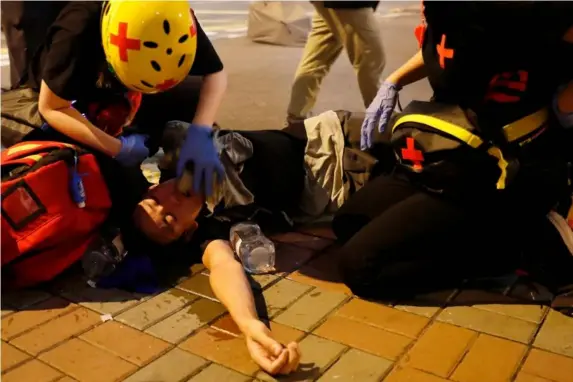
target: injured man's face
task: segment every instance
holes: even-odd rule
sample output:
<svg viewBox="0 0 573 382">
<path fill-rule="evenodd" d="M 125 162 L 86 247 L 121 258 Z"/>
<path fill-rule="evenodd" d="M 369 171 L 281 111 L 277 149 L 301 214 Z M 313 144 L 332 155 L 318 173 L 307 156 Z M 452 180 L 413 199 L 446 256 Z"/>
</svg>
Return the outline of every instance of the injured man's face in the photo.
<svg viewBox="0 0 573 382">
<path fill-rule="evenodd" d="M 203 197 L 193 194 L 189 196 L 185 196 L 179 192 L 176 187 L 176 180 L 173 179 L 161 184 L 152 186 L 144 197 L 137 206 L 134 212 L 134 220 L 136 227 L 140 230 L 150 239 L 159 244 L 165 245 L 177 240 L 185 235 L 191 235 L 197 227 L 196 219 L 203 205 Z"/>
</svg>

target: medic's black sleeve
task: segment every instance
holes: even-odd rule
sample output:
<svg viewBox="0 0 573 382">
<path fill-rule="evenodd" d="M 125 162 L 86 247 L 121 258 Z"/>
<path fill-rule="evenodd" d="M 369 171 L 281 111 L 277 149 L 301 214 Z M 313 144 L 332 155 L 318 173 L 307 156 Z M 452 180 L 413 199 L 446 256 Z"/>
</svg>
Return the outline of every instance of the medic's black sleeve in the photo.
<svg viewBox="0 0 573 382">
<path fill-rule="evenodd" d="M 202 28 L 196 17 L 195 18 L 197 33 L 197 50 L 195 60 L 191 69 L 188 75 L 195 76 L 204 76 L 222 71 L 224 66 L 220 58 L 208 37 Z"/>
<path fill-rule="evenodd" d="M 71 2 L 66 5 L 50 28 L 40 56 L 35 64 L 36 84 L 39 88 L 42 79 L 54 93 L 65 100 L 75 100 L 82 97 L 83 92 L 94 87 L 101 64 L 104 58 L 99 29 L 99 23 L 101 7 L 101 2 Z"/>
</svg>

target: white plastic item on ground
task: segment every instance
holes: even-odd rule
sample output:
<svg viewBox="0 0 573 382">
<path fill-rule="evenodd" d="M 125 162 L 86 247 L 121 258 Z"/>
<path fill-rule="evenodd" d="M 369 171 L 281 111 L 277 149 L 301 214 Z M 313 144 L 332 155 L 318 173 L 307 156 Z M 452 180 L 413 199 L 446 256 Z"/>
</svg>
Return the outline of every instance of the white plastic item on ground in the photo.
<svg viewBox="0 0 573 382">
<path fill-rule="evenodd" d="M 287 46 L 303 46 L 311 29 L 311 19 L 308 15 L 307 11 L 302 5 L 285 1 L 281 2 L 275 1 L 257 1 L 250 4 L 249 10 L 247 36 L 253 41 L 256 42 Z"/>
</svg>

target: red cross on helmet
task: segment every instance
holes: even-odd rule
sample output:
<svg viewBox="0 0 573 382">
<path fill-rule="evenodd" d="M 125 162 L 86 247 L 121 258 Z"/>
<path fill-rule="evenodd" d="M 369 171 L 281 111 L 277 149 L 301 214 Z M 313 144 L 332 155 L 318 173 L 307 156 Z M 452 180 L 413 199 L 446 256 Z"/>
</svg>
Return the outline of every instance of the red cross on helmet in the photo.
<svg viewBox="0 0 573 382">
<path fill-rule="evenodd" d="M 195 19 L 187 1 L 136 1 L 112 0 L 106 2 L 102 11 L 101 26 L 102 42 L 107 61 L 120 81 L 129 88 L 144 93 L 156 93 L 174 87 L 188 75 L 195 57 L 197 44 Z"/>
</svg>

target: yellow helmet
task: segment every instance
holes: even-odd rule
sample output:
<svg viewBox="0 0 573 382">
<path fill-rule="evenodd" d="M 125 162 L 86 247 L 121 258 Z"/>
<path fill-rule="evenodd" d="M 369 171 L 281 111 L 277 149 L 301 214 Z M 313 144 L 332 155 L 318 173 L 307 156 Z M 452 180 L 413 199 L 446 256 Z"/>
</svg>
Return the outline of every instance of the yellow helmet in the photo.
<svg viewBox="0 0 573 382">
<path fill-rule="evenodd" d="M 101 28 L 102 42 L 107 61 L 119 80 L 130 89 L 150 94 L 160 92 L 173 87 L 182 81 L 188 74 L 195 58 L 197 43 L 195 22 L 188 1 L 145 1 L 109 0 L 102 9 Z"/>
</svg>

